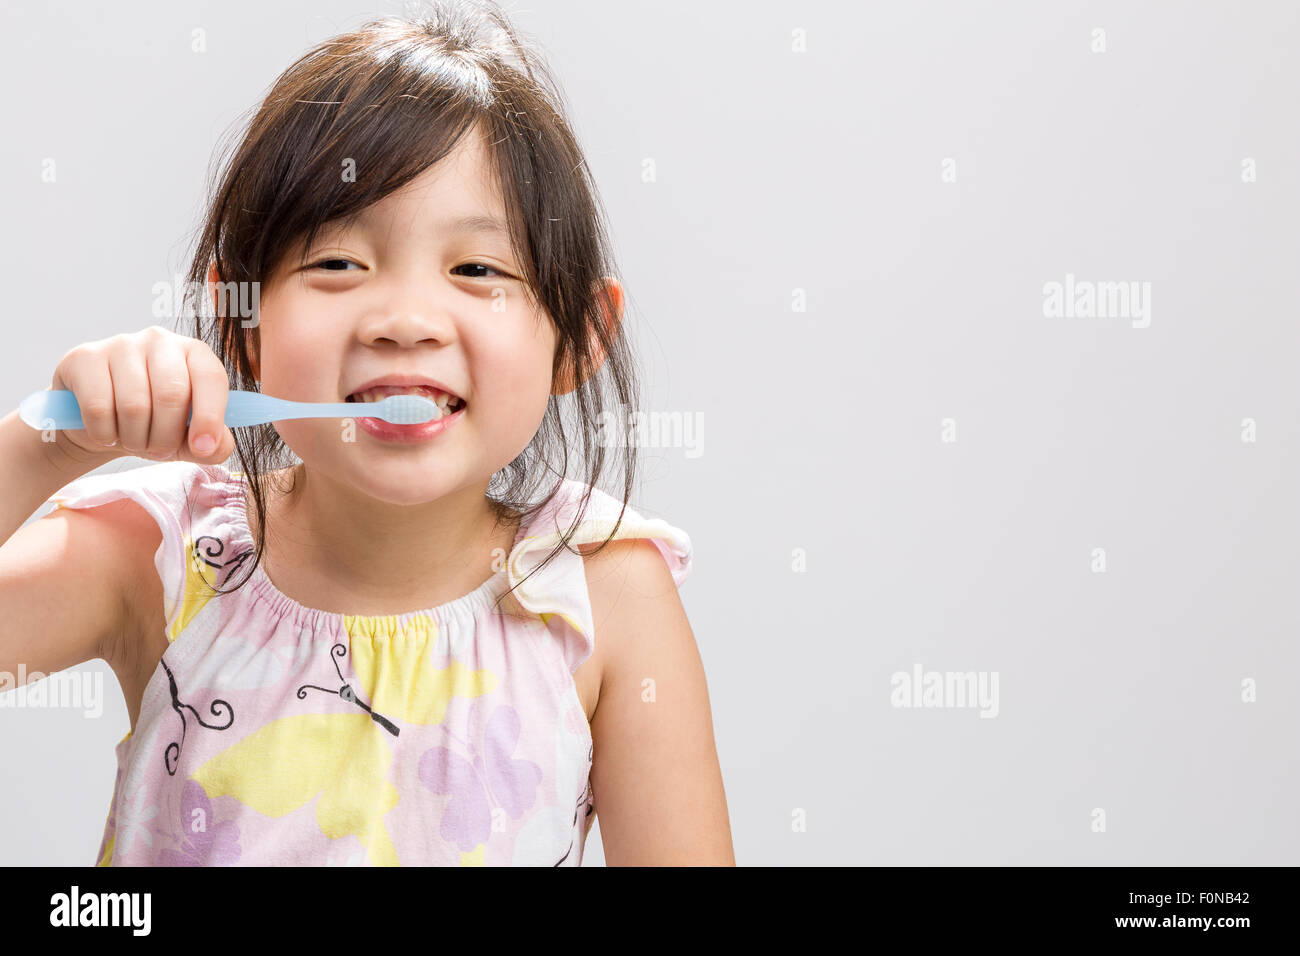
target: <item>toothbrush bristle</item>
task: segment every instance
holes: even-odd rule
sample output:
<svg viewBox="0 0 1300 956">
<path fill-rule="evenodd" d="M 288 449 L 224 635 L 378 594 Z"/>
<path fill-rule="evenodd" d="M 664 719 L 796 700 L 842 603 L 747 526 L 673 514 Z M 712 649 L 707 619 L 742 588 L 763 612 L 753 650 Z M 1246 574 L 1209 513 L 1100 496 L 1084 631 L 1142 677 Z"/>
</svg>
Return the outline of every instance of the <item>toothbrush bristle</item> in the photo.
<svg viewBox="0 0 1300 956">
<path fill-rule="evenodd" d="M 418 424 L 427 422 L 439 416 L 439 409 L 435 402 L 425 397 L 417 395 L 392 395 L 382 401 L 384 407 L 380 417 L 394 424 Z"/>
</svg>

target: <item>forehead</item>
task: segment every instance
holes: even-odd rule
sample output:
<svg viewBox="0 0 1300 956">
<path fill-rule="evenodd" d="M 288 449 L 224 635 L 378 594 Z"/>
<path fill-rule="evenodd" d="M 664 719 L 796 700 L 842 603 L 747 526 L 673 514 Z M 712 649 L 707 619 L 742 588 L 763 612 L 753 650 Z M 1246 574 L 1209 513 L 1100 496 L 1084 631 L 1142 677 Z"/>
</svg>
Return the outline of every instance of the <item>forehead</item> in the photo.
<svg viewBox="0 0 1300 956">
<path fill-rule="evenodd" d="M 506 216 L 504 203 L 487 148 L 480 132 L 474 128 L 465 134 L 453 150 L 406 185 L 363 210 L 356 221 L 363 226 L 374 226 L 386 221 L 408 226 L 413 219 L 433 223 L 439 231 L 469 231 L 506 234 Z"/>
</svg>

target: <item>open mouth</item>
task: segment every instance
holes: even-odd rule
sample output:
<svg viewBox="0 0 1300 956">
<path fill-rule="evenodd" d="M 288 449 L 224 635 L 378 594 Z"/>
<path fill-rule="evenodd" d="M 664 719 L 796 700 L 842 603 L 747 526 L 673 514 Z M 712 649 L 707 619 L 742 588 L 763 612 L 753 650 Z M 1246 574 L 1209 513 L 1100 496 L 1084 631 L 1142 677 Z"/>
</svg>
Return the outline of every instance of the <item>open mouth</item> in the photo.
<svg viewBox="0 0 1300 956">
<path fill-rule="evenodd" d="M 430 399 L 438 405 L 443 418 L 465 407 L 466 403 L 460 397 L 425 386 L 404 386 L 402 387 L 378 387 L 346 396 L 346 402 L 362 404 L 380 401 L 392 395 L 417 395 Z"/>
</svg>

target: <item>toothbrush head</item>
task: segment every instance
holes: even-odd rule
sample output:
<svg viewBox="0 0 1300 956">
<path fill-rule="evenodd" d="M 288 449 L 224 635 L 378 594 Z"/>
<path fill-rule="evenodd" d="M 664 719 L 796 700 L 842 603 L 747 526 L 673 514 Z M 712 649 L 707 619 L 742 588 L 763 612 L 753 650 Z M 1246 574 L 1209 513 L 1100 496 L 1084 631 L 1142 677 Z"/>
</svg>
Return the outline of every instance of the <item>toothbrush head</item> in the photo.
<svg viewBox="0 0 1300 956">
<path fill-rule="evenodd" d="M 435 402 L 423 396 L 406 394 L 390 396 L 372 404 L 373 410 L 367 417 L 379 418 L 392 423 L 402 425 L 420 424 L 443 417 L 441 411 Z"/>
</svg>

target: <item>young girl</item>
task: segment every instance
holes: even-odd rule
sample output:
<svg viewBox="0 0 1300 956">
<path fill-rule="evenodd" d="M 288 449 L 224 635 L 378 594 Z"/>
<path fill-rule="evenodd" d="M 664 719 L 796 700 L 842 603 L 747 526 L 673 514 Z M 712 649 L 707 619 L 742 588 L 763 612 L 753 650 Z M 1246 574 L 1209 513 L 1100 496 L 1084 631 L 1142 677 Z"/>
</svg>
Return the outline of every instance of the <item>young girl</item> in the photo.
<svg viewBox="0 0 1300 956">
<path fill-rule="evenodd" d="M 578 865 L 596 811 L 609 864 L 735 864 L 703 670 L 677 591 L 691 567 L 691 542 L 683 530 L 630 509 L 635 443 L 612 442 L 625 459 L 622 502 L 595 487 L 608 465 L 608 388 L 622 411 L 636 406 L 635 378 L 621 321 L 623 303 L 591 181 L 551 80 L 498 9 L 439 5 L 423 20 L 382 19 L 318 45 L 278 79 L 222 171 L 188 277 L 204 304 L 189 338 L 156 327 L 76 347 L 59 362 L 50 387 L 75 392 L 86 428 L 38 434 L 11 414 L 0 423 L 0 480 L 15 491 L 0 512 L 0 667 L 48 672 L 101 656 L 114 668 L 126 697 L 132 729 L 117 746 L 118 775 L 98 859 L 99 865 Z M 393 426 L 374 418 L 286 420 L 233 433 L 222 422 L 229 387 L 308 402 L 367 401 L 414 389 L 438 400 L 445 416 L 424 426 Z M 85 474 L 125 454 L 164 461 L 124 473 Z M 586 468 L 583 481 L 567 478 L 570 451 Z M 47 496 L 57 509 L 20 528 Z M 243 470 L 222 466 L 236 452 Z"/>
</svg>

